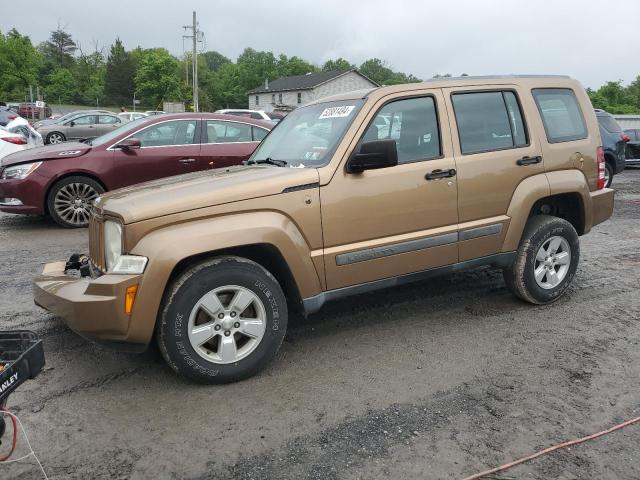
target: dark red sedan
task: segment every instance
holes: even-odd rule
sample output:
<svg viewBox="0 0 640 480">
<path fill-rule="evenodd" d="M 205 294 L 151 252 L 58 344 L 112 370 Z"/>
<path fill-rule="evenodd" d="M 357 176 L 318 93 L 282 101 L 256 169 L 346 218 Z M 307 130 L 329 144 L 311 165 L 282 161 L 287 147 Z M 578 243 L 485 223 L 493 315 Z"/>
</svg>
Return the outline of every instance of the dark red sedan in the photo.
<svg viewBox="0 0 640 480">
<path fill-rule="evenodd" d="M 92 201 L 103 192 L 154 179 L 202 170 L 238 164 L 248 158 L 273 125 L 264 121 L 219 114 L 182 113 L 151 116 L 130 122 L 106 134 L 84 142 L 69 142 L 26 150 L 4 157 L 0 163 L 0 211 L 21 214 L 48 214 L 63 227 L 83 227 L 87 225 Z"/>
</svg>

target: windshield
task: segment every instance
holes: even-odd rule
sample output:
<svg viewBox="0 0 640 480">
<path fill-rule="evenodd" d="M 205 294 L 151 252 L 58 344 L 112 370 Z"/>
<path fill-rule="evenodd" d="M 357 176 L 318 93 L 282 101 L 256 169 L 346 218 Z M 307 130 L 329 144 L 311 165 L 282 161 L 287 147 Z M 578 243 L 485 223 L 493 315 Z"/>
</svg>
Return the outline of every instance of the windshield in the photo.
<svg viewBox="0 0 640 480">
<path fill-rule="evenodd" d="M 122 134 L 135 129 L 141 125 L 148 118 L 143 117 L 138 119 L 128 122 L 117 128 L 103 135 L 99 136 L 93 139 L 86 143 L 88 143 L 93 146 L 97 146 L 102 145 L 111 141 L 115 138 Z"/>
<path fill-rule="evenodd" d="M 316 168 L 327 164 L 342 138 L 363 104 L 364 100 L 344 100 L 310 105 L 296 109 L 290 113 L 282 120 L 278 124 L 257 148 L 250 160 L 259 162 L 268 159 L 286 161 L 289 166 L 296 167 L 309 167 Z"/>
</svg>

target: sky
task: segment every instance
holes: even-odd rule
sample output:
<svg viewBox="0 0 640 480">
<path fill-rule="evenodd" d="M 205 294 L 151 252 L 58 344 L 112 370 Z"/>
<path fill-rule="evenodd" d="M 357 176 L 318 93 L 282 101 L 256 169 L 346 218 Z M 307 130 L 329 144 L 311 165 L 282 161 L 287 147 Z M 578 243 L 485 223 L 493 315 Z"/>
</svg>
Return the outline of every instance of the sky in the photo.
<svg viewBox="0 0 640 480">
<path fill-rule="evenodd" d="M 96 43 L 106 53 L 116 37 L 120 37 L 127 48 L 165 47 L 175 55 L 181 55 L 188 42 L 183 40 L 183 26 L 191 23 L 193 10 L 197 11 L 199 26 L 207 41 L 200 48 L 217 51 L 234 60 L 245 47 L 297 56 L 319 65 L 329 58 L 344 57 L 356 65 L 369 58 L 376 57 L 383 59 L 394 69 L 426 79 L 436 74 L 566 74 L 580 80 L 585 87 L 596 88 L 609 80 L 622 80 L 626 85 L 640 74 L 640 67 L 633 53 L 640 45 L 640 30 L 631 23 L 625 26 L 625 18 L 637 15 L 637 0 L 610 0 L 605 3 L 592 0 L 494 0 L 476 1 L 454 0 L 439 1 L 427 0 L 255 0 L 184 0 L 177 2 L 162 0 L 31 0 L 28 15 L 23 8 L 3 8 L 0 18 L 0 31 L 5 32 L 12 28 L 31 37 L 34 43 L 43 42 L 59 24 L 86 50 L 91 51 Z"/>
</svg>

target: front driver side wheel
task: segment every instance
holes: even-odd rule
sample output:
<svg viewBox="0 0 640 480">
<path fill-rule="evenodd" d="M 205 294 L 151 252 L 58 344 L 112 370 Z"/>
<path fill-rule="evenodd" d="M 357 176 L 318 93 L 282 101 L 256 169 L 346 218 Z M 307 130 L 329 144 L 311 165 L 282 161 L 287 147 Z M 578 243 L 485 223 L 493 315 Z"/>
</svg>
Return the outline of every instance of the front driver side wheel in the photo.
<svg viewBox="0 0 640 480">
<path fill-rule="evenodd" d="M 88 225 L 90 214 L 90 210 L 94 200 L 106 190 L 97 182 L 90 178 L 82 176 L 72 176 L 64 178 L 56 183 L 51 189 L 48 195 L 47 202 L 48 211 L 52 218 L 60 225 L 66 228 L 82 228 Z"/>
<path fill-rule="evenodd" d="M 200 383 L 224 383 L 242 380 L 258 373 L 274 358 L 283 340 L 286 331 L 288 314 L 285 296 L 276 279 L 260 265 L 247 259 L 233 256 L 223 256 L 200 263 L 188 269 L 177 278 L 166 292 L 156 330 L 157 343 L 166 362 L 175 372 Z"/>
</svg>

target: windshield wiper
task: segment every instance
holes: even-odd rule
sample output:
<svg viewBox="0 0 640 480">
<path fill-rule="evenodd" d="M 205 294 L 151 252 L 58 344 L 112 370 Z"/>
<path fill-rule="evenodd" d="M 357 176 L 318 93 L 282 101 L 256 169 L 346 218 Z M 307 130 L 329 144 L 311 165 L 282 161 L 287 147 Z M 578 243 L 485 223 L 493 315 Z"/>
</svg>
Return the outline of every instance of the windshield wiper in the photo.
<svg viewBox="0 0 640 480">
<path fill-rule="evenodd" d="M 268 158 L 257 160 L 248 160 L 244 162 L 245 165 L 249 165 L 266 164 L 274 165 L 280 167 L 285 167 L 287 164 L 287 162 L 283 160 L 277 160 L 270 157 L 266 157 Z"/>
</svg>

